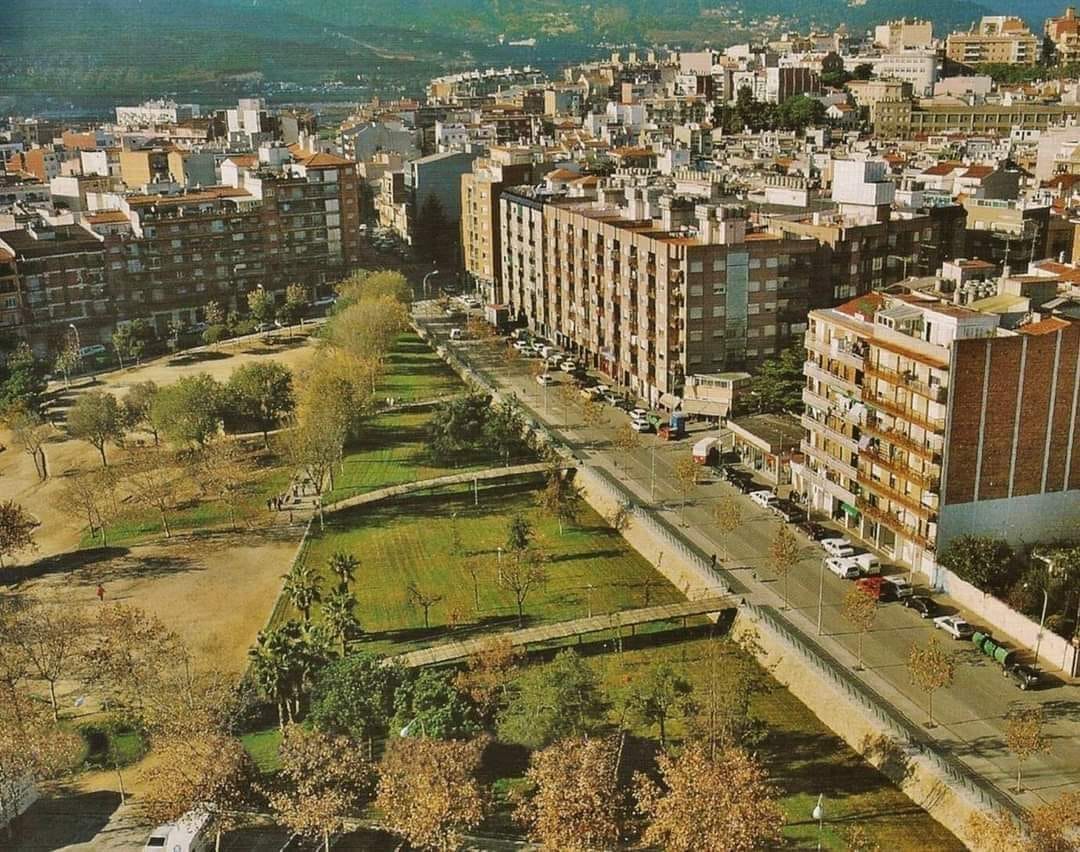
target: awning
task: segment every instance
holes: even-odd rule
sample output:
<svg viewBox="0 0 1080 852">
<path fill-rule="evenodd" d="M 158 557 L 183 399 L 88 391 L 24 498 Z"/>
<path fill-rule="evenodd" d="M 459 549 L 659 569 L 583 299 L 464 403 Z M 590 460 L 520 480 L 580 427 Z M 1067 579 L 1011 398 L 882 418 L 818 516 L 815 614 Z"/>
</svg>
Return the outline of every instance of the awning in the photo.
<svg viewBox="0 0 1080 852">
<path fill-rule="evenodd" d="M 842 501 L 841 500 L 840 505 L 841 510 L 850 516 L 854 520 L 858 520 L 860 516 L 859 510 L 846 502 Z"/>
<path fill-rule="evenodd" d="M 679 398 L 669 393 L 662 393 L 660 396 L 658 401 L 660 406 L 671 410 L 675 410 L 681 402 Z"/>
<path fill-rule="evenodd" d="M 689 414 L 695 414 L 716 417 L 721 417 L 725 416 L 727 412 L 727 408 L 725 404 L 717 401 L 699 400 L 688 398 L 684 398 L 682 402 L 682 411 Z"/>
</svg>

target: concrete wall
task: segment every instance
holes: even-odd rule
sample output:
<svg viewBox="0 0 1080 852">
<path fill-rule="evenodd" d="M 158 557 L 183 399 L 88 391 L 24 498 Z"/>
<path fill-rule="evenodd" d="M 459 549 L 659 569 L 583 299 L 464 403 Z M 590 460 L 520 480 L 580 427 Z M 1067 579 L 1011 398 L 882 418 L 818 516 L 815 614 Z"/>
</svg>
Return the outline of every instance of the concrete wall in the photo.
<svg viewBox="0 0 1080 852">
<path fill-rule="evenodd" d="M 939 551 L 944 550 L 951 540 L 964 534 L 991 535 L 1005 539 L 1013 546 L 1071 538 L 1080 526 L 1080 489 L 1064 492 L 1052 492 L 992 500 L 945 505 L 939 512 L 937 545 Z"/>
</svg>

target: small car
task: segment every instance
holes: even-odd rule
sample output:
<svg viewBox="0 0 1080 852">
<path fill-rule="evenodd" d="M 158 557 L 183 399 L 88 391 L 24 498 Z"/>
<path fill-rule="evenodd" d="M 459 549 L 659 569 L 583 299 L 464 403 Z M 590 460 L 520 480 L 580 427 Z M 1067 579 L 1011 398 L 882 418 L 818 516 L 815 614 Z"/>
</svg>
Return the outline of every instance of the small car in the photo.
<svg viewBox="0 0 1080 852">
<path fill-rule="evenodd" d="M 850 540 L 839 537 L 821 539 L 820 542 L 823 548 L 830 556 L 840 558 L 849 557 L 853 556 L 855 552 Z"/>
<path fill-rule="evenodd" d="M 757 490 L 749 494 L 750 499 L 762 508 L 770 508 L 777 500 L 775 494 L 768 490 Z"/>
<path fill-rule="evenodd" d="M 651 433 L 653 430 L 653 425 L 647 420 L 641 419 L 631 420 L 630 428 L 639 433 Z"/>
<path fill-rule="evenodd" d="M 934 618 L 933 622 L 936 628 L 943 630 L 955 639 L 968 639 L 974 634 L 974 627 L 960 616 L 956 615 L 948 615 Z"/>
<path fill-rule="evenodd" d="M 450 340 L 459 340 L 463 339 L 463 332 L 461 328 L 455 327 L 450 330 L 449 337 Z"/>
<path fill-rule="evenodd" d="M 732 483 L 742 494 L 750 494 L 756 491 L 760 490 L 760 486 L 749 477 L 740 477 L 736 479 Z"/>
<path fill-rule="evenodd" d="M 883 581 L 891 587 L 891 593 L 896 600 L 905 600 L 911 598 L 914 594 L 914 589 L 906 576 L 898 575 L 890 575 L 883 577 Z M 865 565 L 862 570 L 865 572 Z"/>
<path fill-rule="evenodd" d="M 517 340 L 512 344 L 514 349 L 523 354 L 531 350 L 531 346 L 528 341 L 522 340 Z"/>
<path fill-rule="evenodd" d="M 822 525 L 804 518 L 797 524 L 797 528 L 807 535 L 812 541 L 820 541 L 830 535 L 830 531 Z"/>
<path fill-rule="evenodd" d="M 843 579 L 854 580 L 860 576 L 858 566 L 847 559 L 834 557 L 826 557 L 823 561 L 825 568 L 837 576 Z"/>
<path fill-rule="evenodd" d="M 572 373 L 578 369 L 578 364 L 571 359 L 564 359 L 560 364 L 560 368 L 563 372 Z"/>
<path fill-rule="evenodd" d="M 771 506 L 774 512 L 786 522 L 793 523 L 801 520 L 804 516 L 803 510 L 797 505 L 789 500 L 777 499 Z"/>
<path fill-rule="evenodd" d="M 549 374 L 545 372 L 537 375 L 536 378 L 537 383 L 544 386 L 554 384 L 554 378 Z"/>
<path fill-rule="evenodd" d="M 603 401 L 613 406 L 618 406 L 621 399 L 617 394 L 612 391 L 608 390 L 602 393 L 602 397 Z"/>
<path fill-rule="evenodd" d="M 930 618 L 934 618 L 940 610 L 939 606 L 929 597 L 912 595 L 901 599 L 901 604 L 917 613 L 923 619 Z"/>
<path fill-rule="evenodd" d="M 638 407 L 634 408 L 630 411 L 630 415 L 632 419 L 645 419 L 648 415 L 647 410 Z"/>
<path fill-rule="evenodd" d="M 1015 663 L 1004 666 L 1004 674 L 1008 677 L 1012 679 L 1021 690 L 1026 690 L 1037 687 L 1040 683 L 1041 675 L 1038 669 L 1032 665 L 1021 663 Z"/>
</svg>

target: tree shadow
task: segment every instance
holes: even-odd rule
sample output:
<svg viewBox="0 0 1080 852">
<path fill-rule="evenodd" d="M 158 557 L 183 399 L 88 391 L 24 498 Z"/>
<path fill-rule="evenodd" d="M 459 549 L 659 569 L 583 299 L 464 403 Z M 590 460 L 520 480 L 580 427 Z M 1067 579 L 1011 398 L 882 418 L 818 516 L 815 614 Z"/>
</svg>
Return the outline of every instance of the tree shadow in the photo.
<svg viewBox="0 0 1080 852">
<path fill-rule="evenodd" d="M 188 352 L 171 358 L 166 361 L 166 366 L 173 367 L 186 366 L 206 362 L 226 360 L 234 357 L 232 353 L 228 353 L 214 350 L 207 350 L 196 352 Z"/>
<path fill-rule="evenodd" d="M 616 558 L 626 555 L 624 550 L 612 548 L 592 551 L 581 551 L 562 554 L 553 556 L 548 559 L 548 563 L 553 565 L 559 563 L 585 560 L 609 558 Z"/>
<path fill-rule="evenodd" d="M 0 576 L 0 586 L 14 585 L 26 580 L 39 578 L 51 574 L 62 574 L 74 572 L 116 559 L 124 557 L 130 553 L 129 548 L 109 546 L 83 549 L 48 557 L 27 565 L 8 568 Z"/>
<path fill-rule="evenodd" d="M 2 848 L 17 852 L 38 852 L 38 850 L 66 848 L 76 844 L 87 844 L 104 837 L 103 833 L 120 803 L 120 794 L 110 791 L 80 793 L 60 791 L 56 794 L 43 797 L 33 804 L 27 812 L 13 822 L 13 837 L 4 839 Z"/>
</svg>

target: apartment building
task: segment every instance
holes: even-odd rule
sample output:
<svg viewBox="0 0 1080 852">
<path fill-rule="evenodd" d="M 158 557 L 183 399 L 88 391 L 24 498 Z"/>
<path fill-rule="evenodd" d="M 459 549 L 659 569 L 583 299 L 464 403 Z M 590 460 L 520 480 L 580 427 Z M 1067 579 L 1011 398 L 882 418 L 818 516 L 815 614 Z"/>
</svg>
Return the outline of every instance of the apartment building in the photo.
<svg viewBox="0 0 1080 852">
<path fill-rule="evenodd" d="M 0 250 L 0 334 L 10 333 L 14 336 L 17 329 L 25 323 L 23 315 L 26 308 L 23 299 L 14 255 L 6 250 Z"/>
<path fill-rule="evenodd" d="M 944 102 L 929 100 L 913 103 L 909 100 L 881 101 L 872 106 L 870 117 L 875 134 L 883 139 L 911 139 L 923 136 L 950 132 L 980 135 L 992 134 L 1007 137 L 1015 130 L 1040 131 L 1074 122 L 1080 117 L 1080 106 L 1069 104 L 1024 103 L 1008 105 L 983 103 L 979 104 L 959 104 L 950 98 Z"/>
<path fill-rule="evenodd" d="M 993 63 L 1032 65 L 1040 59 L 1040 43 L 1038 38 L 1032 34 L 1025 23 L 1019 18 L 1007 16 L 984 16 L 970 32 L 953 32 L 946 39 L 946 57 L 956 62 L 969 65 Z"/>
<path fill-rule="evenodd" d="M 1077 17 L 1075 8 L 1070 6 L 1065 9 L 1063 16 L 1047 18 L 1044 25 L 1044 35 L 1052 44 L 1057 61 L 1062 64 L 1069 64 L 1080 61 L 1080 21 Z"/>
<path fill-rule="evenodd" d="M 810 240 L 750 230 L 744 208 L 664 195 L 629 181 L 616 181 L 599 186 L 595 197 L 540 197 L 511 193 L 507 199 L 510 234 L 503 244 L 512 312 L 608 376 L 654 404 L 672 408 L 682 394 L 686 375 L 733 370 L 774 356 L 803 332 L 809 292 L 809 257 L 816 245 Z M 513 255 L 527 234 L 529 262 L 518 273 Z"/>
<path fill-rule="evenodd" d="M 955 305 L 936 294 L 882 295 L 876 292 L 832 309 L 811 311 L 805 344 L 807 349 L 803 451 L 805 462 L 794 467 L 794 483 L 814 511 L 825 513 L 890 556 L 933 577 L 936 553 L 961 534 L 990 534 L 1018 542 L 1060 537 L 1075 523 L 1080 507 L 1080 433 L 1075 429 L 1080 402 L 1076 379 L 1080 371 L 1080 326 L 1052 318 L 1010 330 L 999 329 L 999 316 Z"/>
<path fill-rule="evenodd" d="M 892 21 L 876 26 L 874 30 L 874 44 L 888 51 L 893 52 L 909 49 L 932 49 L 934 45 L 932 21 L 906 18 Z"/>
</svg>

